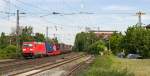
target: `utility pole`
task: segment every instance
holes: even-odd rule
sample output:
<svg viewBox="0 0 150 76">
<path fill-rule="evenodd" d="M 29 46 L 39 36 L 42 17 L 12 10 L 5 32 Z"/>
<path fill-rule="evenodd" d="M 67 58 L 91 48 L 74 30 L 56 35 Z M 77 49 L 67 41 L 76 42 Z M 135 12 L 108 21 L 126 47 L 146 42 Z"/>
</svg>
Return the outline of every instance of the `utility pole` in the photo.
<svg viewBox="0 0 150 76">
<path fill-rule="evenodd" d="M 57 29 L 58 31 L 57 26 L 55 26 L 56 33 L 54 34 L 54 38 L 57 38 L 57 33 L 58 35 L 57 31 Z"/>
<path fill-rule="evenodd" d="M 47 25 L 46 30 L 46 41 L 48 41 L 48 33 L 49 27 Z"/>
<path fill-rule="evenodd" d="M 111 51 L 110 39 L 109 40 L 109 51 Z"/>
<path fill-rule="evenodd" d="M 145 15 L 145 13 L 140 11 L 135 14 L 138 16 L 138 25 L 140 25 L 141 27 L 142 23 L 141 16 L 144 15 Z"/>
<path fill-rule="evenodd" d="M 98 25 L 98 31 L 100 31 L 100 27 Z"/>
<path fill-rule="evenodd" d="M 9 43 L 11 46 L 12 42 L 11 38 L 10 37 Z"/>
<path fill-rule="evenodd" d="M 19 32 L 20 27 L 19 26 L 19 10 L 17 10 L 17 14 L 16 27 L 16 45 L 17 49 L 16 50 L 16 55 L 19 49 L 20 51 L 19 47 L 20 49 L 19 45 L 20 45 Z"/>
<path fill-rule="evenodd" d="M 85 30 L 86 32 L 90 32 L 90 27 L 87 27 L 86 25 Z"/>
<path fill-rule="evenodd" d="M 19 17 L 20 14 L 26 14 L 24 13 L 20 13 L 18 9 L 17 11 L 17 15 L 16 24 L 16 45 L 17 49 L 16 50 L 16 55 L 17 53 L 20 49 L 20 42 L 19 33 L 20 28 L 19 24 L 20 26 L 19 22 L 20 18 Z"/>
</svg>

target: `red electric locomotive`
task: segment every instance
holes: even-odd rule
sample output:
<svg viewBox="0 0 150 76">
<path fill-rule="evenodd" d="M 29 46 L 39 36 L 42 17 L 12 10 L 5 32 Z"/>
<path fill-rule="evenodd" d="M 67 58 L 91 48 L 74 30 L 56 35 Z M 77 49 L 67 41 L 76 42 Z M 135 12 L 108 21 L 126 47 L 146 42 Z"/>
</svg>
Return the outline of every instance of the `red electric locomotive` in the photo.
<svg viewBox="0 0 150 76">
<path fill-rule="evenodd" d="M 22 52 L 24 57 L 30 57 L 43 56 L 52 55 L 56 55 L 61 54 L 61 52 L 58 44 L 50 44 L 47 42 L 23 42 L 22 48 Z"/>
</svg>

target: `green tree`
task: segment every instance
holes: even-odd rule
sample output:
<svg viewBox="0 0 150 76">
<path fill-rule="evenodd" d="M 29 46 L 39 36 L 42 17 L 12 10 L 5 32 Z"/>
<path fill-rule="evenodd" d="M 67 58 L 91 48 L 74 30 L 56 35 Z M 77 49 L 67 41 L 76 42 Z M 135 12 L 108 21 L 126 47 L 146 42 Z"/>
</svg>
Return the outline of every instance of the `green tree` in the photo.
<svg viewBox="0 0 150 76">
<path fill-rule="evenodd" d="M 2 49 L 6 47 L 8 45 L 7 38 L 4 32 L 1 33 L 0 42 L 0 48 L 2 48 Z"/>
<path fill-rule="evenodd" d="M 57 37 L 52 39 L 52 43 L 58 44 L 59 43 Z"/>
<path fill-rule="evenodd" d="M 92 54 L 99 54 L 101 52 L 105 51 L 107 47 L 106 47 L 105 43 L 101 40 L 100 40 L 98 41 L 97 41 L 94 43 L 90 45 L 88 49 L 89 49 L 88 52 Z"/>
<path fill-rule="evenodd" d="M 34 37 L 35 41 L 38 42 L 44 42 L 45 40 L 44 34 L 40 33 L 36 33 Z"/>
<path fill-rule="evenodd" d="M 150 55 L 150 33 L 149 29 L 146 29 L 141 26 L 140 26 L 134 25 L 136 26 L 130 27 L 128 28 L 126 32 L 126 34 L 124 38 L 124 47 L 126 51 L 126 53 L 138 53 L 144 57 L 149 57 Z"/>
<path fill-rule="evenodd" d="M 84 32 L 80 32 L 82 33 L 79 33 L 76 35 L 74 48 L 75 48 L 76 51 L 83 51 L 84 50 L 84 46 L 86 37 Z"/>
<path fill-rule="evenodd" d="M 24 34 L 31 35 L 33 32 L 33 27 L 29 26 L 25 26 L 22 30 L 22 34 Z"/>
<path fill-rule="evenodd" d="M 30 26 L 24 26 L 26 27 L 22 28 L 22 33 L 20 35 L 20 43 L 21 45 L 23 41 L 24 42 L 34 41 L 34 37 L 32 36 L 33 30 L 34 29 Z"/>
<path fill-rule="evenodd" d="M 112 36 L 111 36 L 109 40 L 110 40 L 110 47 L 113 54 L 116 54 L 123 51 L 123 44 L 122 46 L 123 35 L 120 33 L 118 33 L 114 32 Z M 109 46 L 109 43 L 108 44 Z"/>
<path fill-rule="evenodd" d="M 97 41 L 98 39 L 95 33 L 91 32 L 88 33 L 84 32 L 80 32 L 82 33 L 78 33 L 76 36 L 74 46 L 74 50 L 79 51 L 85 51 L 86 52 L 90 50 L 89 47 L 91 45 Z"/>
</svg>

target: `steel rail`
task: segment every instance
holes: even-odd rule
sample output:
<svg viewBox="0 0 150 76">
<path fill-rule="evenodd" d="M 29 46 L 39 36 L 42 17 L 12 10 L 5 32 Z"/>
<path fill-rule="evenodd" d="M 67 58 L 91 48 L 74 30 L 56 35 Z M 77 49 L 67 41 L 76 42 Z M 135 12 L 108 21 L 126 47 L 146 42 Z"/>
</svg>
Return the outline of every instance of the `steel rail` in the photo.
<svg viewBox="0 0 150 76">
<path fill-rule="evenodd" d="M 40 66 L 34 67 L 36 68 L 29 69 L 25 71 L 14 73 L 7 75 L 10 76 L 15 76 L 29 72 L 34 70 L 41 69 L 43 70 L 41 70 L 39 71 L 28 75 L 26 76 L 31 76 L 44 71 L 47 70 L 55 68 L 62 65 L 73 61 L 81 58 L 85 56 L 86 55 L 79 55 L 81 56 L 76 56 L 70 59 L 65 59 L 61 61 L 59 61 L 52 63 L 47 63 Z M 42 69 L 43 67 L 44 69 Z"/>
</svg>

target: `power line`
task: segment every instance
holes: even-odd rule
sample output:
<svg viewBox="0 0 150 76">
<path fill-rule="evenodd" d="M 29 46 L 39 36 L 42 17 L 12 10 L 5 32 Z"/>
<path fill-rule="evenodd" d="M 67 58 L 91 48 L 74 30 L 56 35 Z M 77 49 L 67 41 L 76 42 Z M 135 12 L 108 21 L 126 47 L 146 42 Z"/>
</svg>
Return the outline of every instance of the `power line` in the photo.
<svg viewBox="0 0 150 76">
<path fill-rule="evenodd" d="M 15 0 L 18 2 L 24 5 L 29 7 L 29 6 L 38 10 L 35 10 L 37 11 L 41 10 L 39 11 L 44 11 L 51 12 L 47 9 L 46 9 L 33 5 L 29 3 L 26 3 L 20 0 Z"/>
<path fill-rule="evenodd" d="M 49 28 L 47 25 L 46 30 L 46 41 L 48 41 L 48 36 L 49 32 L 48 34 Z"/>
<path fill-rule="evenodd" d="M 21 9 L 19 10 L 27 11 L 25 10 L 13 3 L 8 1 L 9 0 L 2 0 L 7 3 L 8 3 L 17 9 Z"/>
</svg>

